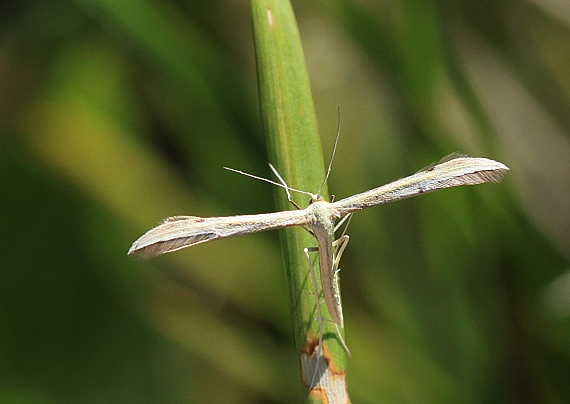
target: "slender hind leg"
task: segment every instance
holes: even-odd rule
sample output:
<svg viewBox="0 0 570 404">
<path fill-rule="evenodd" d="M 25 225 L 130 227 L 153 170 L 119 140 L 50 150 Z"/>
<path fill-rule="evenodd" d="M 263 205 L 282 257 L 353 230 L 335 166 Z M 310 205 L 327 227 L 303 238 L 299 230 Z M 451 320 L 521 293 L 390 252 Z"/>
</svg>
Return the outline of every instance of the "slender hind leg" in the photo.
<svg viewBox="0 0 570 404">
<path fill-rule="evenodd" d="M 316 301 L 316 305 L 317 319 L 319 323 L 319 335 L 318 346 L 315 351 L 316 357 L 315 366 L 315 370 L 311 379 L 310 388 L 311 390 L 315 385 L 315 380 L 318 373 L 319 364 L 318 355 L 322 355 L 323 339 L 323 323 L 325 320 L 322 313 L 318 284 L 316 277 L 314 268 L 309 255 L 309 252 L 318 252 L 318 247 L 304 248 L 304 254 L 309 265 L 314 294 Z M 341 237 L 333 242 L 333 247 L 335 247 L 335 258 L 333 262 L 335 274 L 337 277 L 339 272 L 338 265 L 343 252 L 349 242 L 349 236 L 344 233 Z M 334 323 L 336 332 L 340 342 L 350 358 L 351 354 L 350 351 L 344 340 L 339 328 L 338 324 Z"/>
</svg>

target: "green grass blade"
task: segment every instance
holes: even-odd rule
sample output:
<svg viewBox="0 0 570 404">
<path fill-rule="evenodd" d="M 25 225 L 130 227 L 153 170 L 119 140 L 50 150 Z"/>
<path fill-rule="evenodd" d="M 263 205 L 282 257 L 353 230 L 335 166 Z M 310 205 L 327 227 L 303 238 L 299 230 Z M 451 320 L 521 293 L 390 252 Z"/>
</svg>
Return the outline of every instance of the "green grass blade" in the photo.
<svg viewBox="0 0 570 404">
<path fill-rule="evenodd" d="M 251 0 L 262 120 L 267 138 L 269 158 L 291 187 L 316 193 L 325 177 L 324 165 L 309 82 L 300 39 L 294 15 L 289 1 L 279 0 Z M 290 301 L 296 348 L 300 355 L 312 351 L 318 339 L 318 323 L 316 319 L 315 300 L 308 266 L 303 253 L 303 248 L 316 245 L 316 241 L 302 228 L 284 230 L 281 235 L 289 287 Z M 330 366 L 343 373 L 346 363 L 346 354 L 336 337 L 334 325 L 325 321 L 325 347 L 330 355 Z M 278 210 L 292 209 L 282 189 L 276 189 Z M 292 195 L 299 205 L 305 207 L 308 201 L 306 195 Z M 327 318 L 326 308 L 321 306 Z"/>
</svg>

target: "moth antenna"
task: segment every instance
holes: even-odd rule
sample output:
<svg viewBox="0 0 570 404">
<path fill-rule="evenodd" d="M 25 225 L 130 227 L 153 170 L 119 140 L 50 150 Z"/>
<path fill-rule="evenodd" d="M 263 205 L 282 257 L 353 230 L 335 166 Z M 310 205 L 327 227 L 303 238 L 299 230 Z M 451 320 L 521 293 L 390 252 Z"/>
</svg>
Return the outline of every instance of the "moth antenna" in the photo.
<svg viewBox="0 0 570 404">
<path fill-rule="evenodd" d="M 340 114 L 340 107 L 338 107 L 338 121 L 337 132 L 332 152 L 327 171 L 325 178 L 318 191 L 317 195 L 321 195 L 320 194 L 325 185 L 328 180 L 332 167 L 332 165 L 335 155 L 339 138 L 340 134 L 340 127 L 341 123 Z"/>
<path fill-rule="evenodd" d="M 278 186 L 285 189 L 289 197 L 290 195 L 289 191 L 291 191 L 307 195 L 313 197 L 313 194 L 306 191 L 298 190 L 274 181 L 261 177 L 251 174 L 235 169 L 227 167 L 222 167 L 225 169 L 242 175 L 269 183 L 273 185 Z M 275 173 L 276 171 L 270 163 L 270 166 Z M 280 176 L 277 177 L 283 181 Z"/>
</svg>

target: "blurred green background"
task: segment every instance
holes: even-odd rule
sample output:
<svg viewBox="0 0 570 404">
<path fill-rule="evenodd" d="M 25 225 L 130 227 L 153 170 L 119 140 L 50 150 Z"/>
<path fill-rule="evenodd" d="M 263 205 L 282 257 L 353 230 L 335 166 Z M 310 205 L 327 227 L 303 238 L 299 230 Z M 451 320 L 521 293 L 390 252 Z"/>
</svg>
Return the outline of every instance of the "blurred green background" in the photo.
<svg viewBox="0 0 570 404">
<path fill-rule="evenodd" d="M 271 186 L 222 170 L 226 165 L 269 178 L 259 110 L 249 8 L 246 1 L 181 1 L 34 0 L 1 3 L 0 16 L 0 403 L 290 403 L 304 400 L 292 336 L 284 273 L 277 232 L 203 244 L 141 264 L 125 256 L 131 243 L 160 220 L 171 215 L 229 215 L 274 211 Z M 354 403 L 570 403 L 570 7 L 565 0 L 423 1 L 294 1 L 311 80 L 325 156 L 329 156 L 337 126 L 337 106 L 341 108 L 343 130 L 328 189 L 339 199 L 408 175 L 455 150 L 499 160 L 512 168 L 501 184 L 447 190 L 356 214 L 350 226 L 351 241 L 341 264 L 347 342 L 352 351 L 348 372 L 349 392 Z"/>
</svg>

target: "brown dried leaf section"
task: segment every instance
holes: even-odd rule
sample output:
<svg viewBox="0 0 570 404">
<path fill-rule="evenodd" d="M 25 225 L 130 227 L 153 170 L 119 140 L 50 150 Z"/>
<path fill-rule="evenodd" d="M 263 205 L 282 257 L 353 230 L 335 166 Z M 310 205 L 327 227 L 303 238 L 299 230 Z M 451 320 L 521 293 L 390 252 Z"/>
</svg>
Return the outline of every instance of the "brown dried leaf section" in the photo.
<svg viewBox="0 0 570 404">
<path fill-rule="evenodd" d="M 324 345 L 322 351 L 318 345 L 318 338 L 311 338 L 300 353 L 301 367 L 301 371 L 304 384 L 309 391 L 309 395 L 320 402 L 328 404 L 343 404 L 350 403 L 347 387 L 346 375 L 345 371 L 336 367 L 328 349 Z"/>
</svg>

